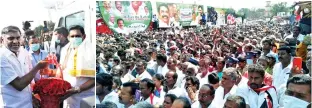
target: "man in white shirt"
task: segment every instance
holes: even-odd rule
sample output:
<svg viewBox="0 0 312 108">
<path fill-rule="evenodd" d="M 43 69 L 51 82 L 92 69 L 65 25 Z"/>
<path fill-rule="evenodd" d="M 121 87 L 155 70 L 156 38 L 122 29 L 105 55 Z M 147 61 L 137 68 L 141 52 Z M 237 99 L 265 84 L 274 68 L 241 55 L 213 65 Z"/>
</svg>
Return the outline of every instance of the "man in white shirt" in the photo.
<svg viewBox="0 0 312 108">
<path fill-rule="evenodd" d="M 48 65 L 48 63 L 43 61 L 40 62 L 26 74 L 24 66 L 26 61 L 22 62 L 18 59 L 18 58 L 20 47 L 20 43 L 21 33 L 18 27 L 14 26 L 9 26 L 2 29 L 1 35 L 2 45 L 0 49 L 1 66 L 0 75 L 0 79 L 1 83 L 0 88 L 0 107 L 17 108 L 32 108 L 33 106 L 32 101 L 33 95 L 32 97 L 32 92 L 30 86 L 30 84 L 33 79 L 39 70 L 46 68 Z"/>
<path fill-rule="evenodd" d="M 123 16 L 124 13 L 123 10 L 124 12 L 121 1 L 115 1 L 115 6 L 117 10 L 115 10 L 115 14 L 117 14 L 119 16 Z"/>
<path fill-rule="evenodd" d="M 187 77 L 186 79 L 185 88 L 188 94 L 188 96 L 191 100 L 192 103 L 196 102 L 198 99 L 198 95 L 200 82 L 199 81 L 195 76 L 190 76 L 192 77 Z"/>
<path fill-rule="evenodd" d="M 243 98 L 239 96 L 234 95 L 230 95 L 226 100 L 225 105 L 224 103 L 224 108 L 247 108 L 246 105 L 244 98 Z"/>
<path fill-rule="evenodd" d="M 96 58 L 94 54 L 88 52 L 93 52 L 95 51 L 95 47 L 89 47 L 92 46 L 90 41 L 86 39 L 86 35 L 83 27 L 82 27 L 78 25 L 73 25 L 69 30 L 69 37 L 70 43 L 68 44 L 62 49 L 61 53 L 61 57 L 60 64 L 62 64 L 63 74 L 63 78 L 71 84 L 72 88 L 66 92 L 69 94 L 64 96 L 60 99 L 66 100 L 64 102 L 64 107 L 76 108 L 80 108 L 80 102 L 81 102 L 83 98 L 88 98 L 86 97 L 94 96 L 95 91 L 94 87 L 95 83 L 95 62 Z"/>
<path fill-rule="evenodd" d="M 128 28 L 124 27 L 124 20 L 122 19 L 117 19 L 117 23 L 118 27 L 116 28 L 115 29 L 117 33 L 128 34 L 129 34 Z"/>
<path fill-rule="evenodd" d="M 102 104 L 107 101 L 114 102 L 118 107 L 118 105 L 120 106 L 118 93 L 117 93 L 113 90 L 112 89 L 113 82 L 113 78 L 110 74 L 104 73 L 99 73 L 101 74 L 97 74 L 96 77 L 97 81 L 96 79 L 96 104 Z"/>
<path fill-rule="evenodd" d="M 169 10 L 167 5 L 163 4 L 161 5 L 159 5 L 157 9 L 158 11 L 158 15 L 160 20 L 159 21 L 159 27 L 170 27 L 169 24 Z"/>
<path fill-rule="evenodd" d="M 281 85 L 286 84 L 288 77 L 289 79 L 289 74 L 291 73 L 292 65 L 291 50 L 288 46 L 281 46 L 278 50 L 278 58 L 280 62 L 274 65 L 273 70 L 273 86 L 277 88 L 280 88 Z"/>
<path fill-rule="evenodd" d="M 192 108 L 216 108 L 216 106 L 215 106 L 213 101 L 215 94 L 215 90 L 212 85 L 208 84 L 205 84 L 200 88 L 198 96 L 198 101 L 196 101 L 196 102 L 192 104 Z"/>
<path fill-rule="evenodd" d="M 165 82 L 167 93 L 168 94 L 173 94 L 177 96 L 177 97 L 181 96 L 188 97 L 187 94 L 186 90 L 183 88 L 181 88 L 177 86 L 176 85 L 178 77 L 178 74 L 174 72 L 170 71 L 166 74 L 165 78 Z"/>
<path fill-rule="evenodd" d="M 146 71 L 146 62 L 142 60 L 141 60 L 137 62 L 136 66 L 136 70 L 137 74 L 136 77 L 135 82 L 138 82 L 146 78 L 151 79 L 152 79 L 151 75 Z"/>
<path fill-rule="evenodd" d="M 283 39 L 285 40 L 289 38 L 294 38 L 298 41 L 302 42 L 304 38 L 304 35 L 300 34 L 301 30 L 300 31 L 300 27 L 297 26 L 293 28 L 293 35 L 289 35 Z"/>
<path fill-rule="evenodd" d="M 158 54 L 156 58 L 157 64 L 158 65 L 157 72 L 155 73 L 159 73 L 163 75 L 164 77 L 169 70 L 167 66 L 167 56 L 163 54 Z"/>
<path fill-rule="evenodd" d="M 281 98 L 283 98 L 283 100 L 279 102 L 284 104 L 283 105 L 282 107 L 287 108 L 309 108 L 307 107 L 310 103 L 311 105 L 311 77 L 304 74 L 297 74 L 299 75 L 295 75 L 288 80 L 287 83 L 287 88 L 285 92 L 285 95 Z"/>
<path fill-rule="evenodd" d="M 141 93 L 141 101 L 145 101 L 153 105 L 160 105 L 162 104 L 161 99 L 154 95 L 153 93 L 155 86 L 155 82 L 154 84 L 153 80 L 146 78 L 142 80 L 141 79 L 139 86 Z"/>
<path fill-rule="evenodd" d="M 215 97 L 213 101 L 217 102 L 215 103 L 217 104 L 221 107 L 223 107 L 224 104 L 226 100 L 229 95 L 232 95 L 236 93 L 237 86 L 235 85 L 237 78 L 237 73 L 235 68 L 231 67 L 230 68 L 226 68 L 223 72 L 221 83 L 221 87 L 220 85 L 216 90 Z"/>
<path fill-rule="evenodd" d="M 257 64 L 251 64 L 250 66 L 249 64 L 248 70 L 249 86 L 247 86 L 239 87 L 237 90 L 237 95 L 243 97 L 250 108 L 265 108 L 263 107 L 272 108 L 278 108 L 279 106 L 277 97 L 277 93 L 274 87 L 273 86 L 265 85 L 264 83 L 264 79 L 265 71 L 263 67 L 261 65 Z"/>
<path fill-rule="evenodd" d="M 113 29 L 114 25 L 115 17 L 112 15 L 110 15 L 109 26 L 111 26 Z"/>
</svg>

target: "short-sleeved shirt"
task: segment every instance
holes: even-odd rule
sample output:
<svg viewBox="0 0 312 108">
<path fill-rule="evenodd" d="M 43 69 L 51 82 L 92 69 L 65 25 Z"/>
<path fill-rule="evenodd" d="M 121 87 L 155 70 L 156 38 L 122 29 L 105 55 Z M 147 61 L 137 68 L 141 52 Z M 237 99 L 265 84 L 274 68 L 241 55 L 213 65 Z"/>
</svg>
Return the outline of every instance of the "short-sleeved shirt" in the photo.
<svg viewBox="0 0 312 108">
<path fill-rule="evenodd" d="M 0 47 L 0 57 L 1 61 L 0 68 L 1 66 L 0 73 L 0 79 L 1 83 L 0 90 L 0 107 L 17 108 L 32 108 L 32 91 L 31 93 L 30 85 L 26 86 L 21 92 L 16 89 L 11 85 L 8 83 L 12 82 L 15 78 L 24 76 L 26 74 L 24 66 L 26 61 L 22 62 L 19 60 L 15 54 L 6 48 L 2 47 L 1 49 Z"/>
</svg>

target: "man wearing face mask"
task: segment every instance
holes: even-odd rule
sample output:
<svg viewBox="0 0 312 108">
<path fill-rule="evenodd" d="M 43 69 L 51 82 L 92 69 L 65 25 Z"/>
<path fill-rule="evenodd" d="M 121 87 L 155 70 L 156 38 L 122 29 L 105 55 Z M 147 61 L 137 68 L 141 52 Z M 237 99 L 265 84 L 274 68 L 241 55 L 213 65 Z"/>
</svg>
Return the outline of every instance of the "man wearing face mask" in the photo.
<svg viewBox="0 0 312 108">
<path fill-rule="evenodd" d="M 272 86 L 265 85 L 264 82 L 265 71 L 263 67 L 261 65 L 257 64 L 253 64 L 248 66 L 248 76 L 249 80 L 248 82 L 248 86 L 242 86 L 237 89 L 236 94 L 243 97 L 245 100 L 247 105 L 251 108 L 265 108 L 263 107 L 272 108 L 278 108 L 279 106 L 277 97 L 277 93 L 274 87 Z"/>
<path fill-rule="evenodd" d="M 295 75 L 288 80 L 287 83 L 286 88 L 287 86 L 286 92 L 285 90 L 285 95 L 282 96 L 282 100 L 283 99 L 280 103 L 284 103 L 280 106 L 286 108 L 309 108 L 311 107 L 307 107 L 311 101 L 311 77 L 308 76 L 303 74 L 297 74 L 299 75 Z"/>
<path fill-rule="evenodd" d="M 63 78 L 71 84 L 72 88 L 66 91 L 66 95 L 60 98 L 65 101 L 64 102 L 64 107 L 76 108 L 80 108 L 80 104 L 83 98 L 88 98 L 86 97 L 94 96 L 94 92 L 95 78 L 94 80 L 95 74 L 95 56 L 91 52 L 95 52 L 90 41 L 86 39 L 86 35 L 83 27 L 82 27 L 78 25 L 74 25 L 76 26 L 72 26 L 69 30 L 69 37 L 70 42 L 62 49 L 61 54 L 60 64 L 62 64 L 63 74 Z"/>
<path fill-rule="evenodd" d="M 57 37 L 57 39 L 55 41 L 55 47 L 57 59 L 58 63 L 60 61 L 61 53 L 62 48 L 70 41 L 67 39 L 68 34 L 68 30 L 64 27 L 59 27 L 55 29 L 53 33 L 53 35 Z"/>
<path fill-rule="evenodd" d="M 31 58 L 32 65 L 35 66 L 38 62 L 39 64 L 39 61 L 43 60 L 47 57 L 48 53 L 47 52 L 40 49 L 40 44 L 38 43 L 40 43 L 38 38 L 34 36 L 32 36 L 29 41 Z M 37 73 L 35 79 L 35 81 L 38 81 L 40 79 L 40 75 L 41 74 Z"/>
</svg>

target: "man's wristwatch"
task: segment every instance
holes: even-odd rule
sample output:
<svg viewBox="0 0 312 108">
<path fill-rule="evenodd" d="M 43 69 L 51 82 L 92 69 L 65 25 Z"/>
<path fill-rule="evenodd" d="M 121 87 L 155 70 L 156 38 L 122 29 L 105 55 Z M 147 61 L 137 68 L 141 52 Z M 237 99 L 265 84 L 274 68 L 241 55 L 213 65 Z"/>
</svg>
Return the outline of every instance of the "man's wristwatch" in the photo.
<svg viewBox="0 0 312 108">
<path fill-rule="evenodd" d="M 74 90 L 78 92 L 79 94 L 80 92 L 80 87 L 74 87 Z"/>
</svg>

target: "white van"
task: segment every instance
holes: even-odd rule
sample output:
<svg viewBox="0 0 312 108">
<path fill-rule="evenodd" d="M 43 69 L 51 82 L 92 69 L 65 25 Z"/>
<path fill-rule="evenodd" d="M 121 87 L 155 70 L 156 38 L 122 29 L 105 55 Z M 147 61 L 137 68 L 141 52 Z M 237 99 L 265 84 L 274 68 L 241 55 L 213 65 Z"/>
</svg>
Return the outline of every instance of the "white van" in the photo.
<svg viewBox="0 0 312 108">
<path fill-rule="evenodd" d="M 78 25 L 83 26 L 86 34 L 86 39 L 91 41 L 93 46 L 97 45 L 95 44 L 96 36 L 96 24 L 95 11 L 96 11 L 95 2 L 94 2 L 87 0 L 64 0 L 62 8 L 57 10 L 57 19 L 54 19 L 55 25 L 54 29 L 55 28 L 60 27 L 65 27 L 68 29 L 73 25 Z M 52 41 L 55 40 L 56 37 L 52 37 Z M 51 45 L 55 42 L 50 42 L 52 43 Z"/>
<path fill-rule="evenodd" d="M 57 10 L 57 18 L 52 21 L 56 23 L 54 28 L 61 27 L 65 27 L 68 29 L 73 25 L 79 25 L 83 27 L 84 27 L 85 32 L 86 36 L 86 40 L 88 40 L 92 42 L 92 46 L 96 46 L 95 42 L 96 36 L 96 26 L 95 10 L 95 2 L 86 0 L 64 0 L 62 8 Z M 81 108 L 90 108 L 95 106 L 95 98 L 96 97 L 92 96 L 87 98 L 82 99 L 82 100 L 80 104 Z M 56 37 L 53 36 L 51 42 L 51 46 L 55 46 L 55 43 Z M 56 52 L 55 47 L 51 47 L 50 52 Z"/>
</svg>

